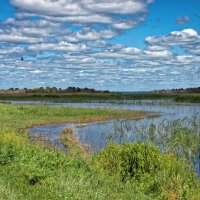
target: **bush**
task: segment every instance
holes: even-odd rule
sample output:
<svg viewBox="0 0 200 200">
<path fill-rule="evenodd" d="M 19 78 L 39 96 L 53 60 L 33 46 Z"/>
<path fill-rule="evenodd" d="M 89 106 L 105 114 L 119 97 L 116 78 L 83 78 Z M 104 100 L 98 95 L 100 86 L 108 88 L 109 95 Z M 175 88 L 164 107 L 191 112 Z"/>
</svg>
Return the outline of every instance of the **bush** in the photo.
<svg viewBox="0 0 200 200">
<path fill-rule="evenodd" d="M 159 152 L 161 151 L 148 143 L 143 144 L 140 142 L 136 142 L 138 143 L 130 144 L 126 144 L 120 145 L 114 144 L 110 145 L 98 155 L 95 161 L 96 164 L 104 171 L 111 175 L 113 174 L 117 174 L 120 176 L 121 180 L 123 180 L 128 177 L 133 177 L 139 180 L 141 176 L 145 174 L 149 174 L 153 175 L 159 171 L 161 170 L 163 162 L 162 163 L 162 159 L 163 155 Z"/>
<path fill-rule="evenodd" d="M 112 144 L 108 146 L 100 153 L 96 155 L 93 161 L 94 163 L 94 168 L 99 171 L 103 176 L 115 180 L 113 181 L 119 180 L 123 183 L 131 182 L 134 186 L 138 188 L 143 194 L 150 195 L 154 197 L 163 197 L 163 199 L 187 199 L 191 198 L 191 194 L 193 194 L 194 199 L 198 199 L 199 195 L 195 196 L 200 187 L 199 182 L 195 174 L 192 169 L 186 161 L 179 160 L 174 156 L 170 154 L 165 154 L 161 153 L 159 149 L 148 143 L 137 142 L 133 144 L 125 144 L 121 145 L 117 144 Z"/>
</svg>

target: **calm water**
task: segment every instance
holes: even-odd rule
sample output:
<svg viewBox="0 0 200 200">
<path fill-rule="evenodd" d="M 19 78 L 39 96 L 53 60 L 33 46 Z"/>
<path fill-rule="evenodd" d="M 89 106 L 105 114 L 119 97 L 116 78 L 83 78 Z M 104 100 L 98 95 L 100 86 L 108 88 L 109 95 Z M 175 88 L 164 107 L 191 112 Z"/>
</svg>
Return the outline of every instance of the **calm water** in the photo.
<svg viewBox="0 0 200 200">
<path fill-rule="evenodd" d="M 82 128 L 75 128 L 80 124 L 67 124 L 69 123 L 61 124 L 53 124 L 46 126 L 41 126 L 30 129 L 30 135 L 34 137 L 38 135 L 44 136 L 44 139 L 47 140 L 54 145 L 63 149 L 64 148 L 59 141 L 60 134 L 62 130 L 66 127 L 73 127 L 75 133 L 81 144 L 85 144 L 90 147 L 91 151 L 97 151 L 104 147 L 108 140 L 110 136 L 123 129 L 125 130 L 127 137 L 132 141 L 136 137 L 134 133 L 137 128 L 148 127 L 151 123 L 158 125 L 162 123 L 167 123 L 175 120 L 187 118 L 190 119 L 194 117 L 200 118 L 200 104 L 186 104 L 174 105 L 172 104 L 164 106 L 160 104 L 163 100 L 159 101 L 157 100 L 153 101 L 149 100 L 144 100 L 138 101 L 119 101 L 99 103 L 52 103 L 37 101 L 9 101 L 16 104 L 43 104 L 53 106 L 75 107 L 94 108 L 110 108 L 115 109 L 134 110 L 138 110 L 156 112 L 160 113 L 162 115 L 160 117 L 148 119 L 147 118 L 136 121 L 125 121 L 127 122 L 119 121 L 102 122 L 94 123 L 89 123 L 85 124 Z"/>
</svg>

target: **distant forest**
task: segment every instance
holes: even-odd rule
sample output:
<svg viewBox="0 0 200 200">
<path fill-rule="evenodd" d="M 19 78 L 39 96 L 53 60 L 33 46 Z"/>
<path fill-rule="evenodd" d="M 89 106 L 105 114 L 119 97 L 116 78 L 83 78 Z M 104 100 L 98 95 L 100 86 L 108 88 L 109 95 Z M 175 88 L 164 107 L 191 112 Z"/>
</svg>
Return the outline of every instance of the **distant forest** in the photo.
<svg viewBox="0 0 200 200">
<path fill-rule="evenodd" d="M 6 90 L 0 90 L 0 94 L 55 94 L 75 93 L 110 93 L 110 91 L 108 90 L 98 90 L 92 89 L 85 87 L 86 88 L 73 87 L 69 87 L 65 89 L 53 87 L 41 87 L 32 89 L 25 88 L 21 89 L 17 88 L 10 88 Z"/>
<path fill-rule="evenodd" d="M 85 87 L 86 88 L 73 87 L 69 87 L 65 89 L 53 87 L 41 87 L 32 89 L 25 88 L 21 89 L 17 88 L 13 88 L 5 89 L 0 90 L 0 94 L 59 94 L 76 93 L 112 93 L 108 90 L 97 90 Z M 174 89 L 169 89 L 155 90 L 148 93 L 169 94 L 190 94 L 199 93 L 200 95 L 200 87 L 196 87 L 198 88 L 190 88 L 182 89 L 184 88 Z"/>
<path fill-rule="evenodd" d="M 173 89 L 163 90 L 165 89 L 161 90 L 156 90 L 152 92 L 159 93 L 174 93 L 178 94 L 176 93 L 181 94 L 189 94 L 196 93 L 200 93 L 200 87 L 196 87 L 198 88 L 190 88 L 182 89 L 184 88 L 177 89 Z"/>
</svg>

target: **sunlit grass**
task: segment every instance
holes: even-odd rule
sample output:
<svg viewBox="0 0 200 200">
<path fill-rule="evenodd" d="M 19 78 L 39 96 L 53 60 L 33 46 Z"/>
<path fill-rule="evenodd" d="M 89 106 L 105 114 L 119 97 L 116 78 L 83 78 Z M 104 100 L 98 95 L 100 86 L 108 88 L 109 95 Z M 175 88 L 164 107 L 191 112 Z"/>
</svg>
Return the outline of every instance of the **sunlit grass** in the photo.
<svg viewBox="0 0 200 200">
<path fill-rule="evenodd" d="M 151 115 L 151 113 L 148 113 L 137 111 L 111 110 L 112 109 L 97 109 L 81 108 L 59 107 L 54 107 L 35 105 L 37 106 L 31 105 L 20 105 L 4 104 L 0 104 L 0 129 L 20 129 L 37 124 L 54 123 L 59 122 L 57 123 L 68 122 L 79 122 L 102 121 L 110 119 L 119 118 L 126 118 L 139 119 Z"/>
</svg>

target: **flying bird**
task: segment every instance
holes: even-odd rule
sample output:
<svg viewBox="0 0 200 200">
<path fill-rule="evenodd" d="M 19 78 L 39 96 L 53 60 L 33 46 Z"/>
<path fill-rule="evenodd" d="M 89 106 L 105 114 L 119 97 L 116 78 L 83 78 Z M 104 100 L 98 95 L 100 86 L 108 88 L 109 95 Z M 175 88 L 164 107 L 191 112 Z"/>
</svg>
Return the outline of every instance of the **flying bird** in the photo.
<svg viewBox="0 0 200 200">
<path fill-rule="evenodd" d="M 23 55 L 22 57 L 21 55 L 21 61 L 25 60 L 24 59 Z"/>
</svg>

